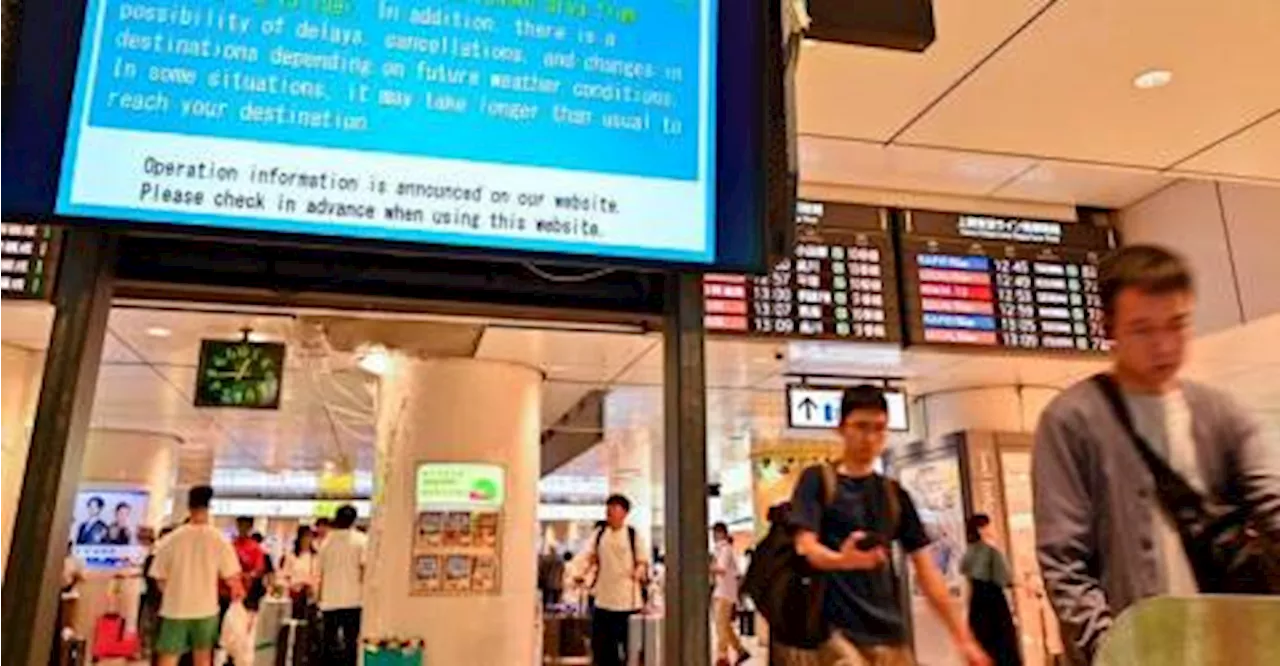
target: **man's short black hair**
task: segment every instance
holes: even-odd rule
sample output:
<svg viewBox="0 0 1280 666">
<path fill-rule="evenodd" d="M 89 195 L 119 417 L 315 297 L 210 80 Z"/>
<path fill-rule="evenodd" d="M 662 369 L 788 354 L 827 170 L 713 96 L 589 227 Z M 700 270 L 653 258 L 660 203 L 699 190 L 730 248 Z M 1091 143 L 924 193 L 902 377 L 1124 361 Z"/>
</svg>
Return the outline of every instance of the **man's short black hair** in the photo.
<svg viewBox="0 0 1280 666">
<path fill-rule="evenodd" d="M 722 522 L 716 522 L 712 527 L 713 533 L 728 534 L 728 527 L 726 523 Z"/>
<path fill-rule="evenodd" d="M 100 509 L 105 508 L 105 502 L 103 498 L 99 496 L 92 496 L 87 500 L 86 505 L 91 507 L 95 505 Z"/>
<path fill-rule="evenodd" d="M 879 387 L 868 384 L 864 384 L 845 389 L 842 397 L 841 410 L 841 423 L 855 410 L 870 410 L 888 413 L 888 405 L 883 390 Z"/>
<path fill-rule="evenodd" d="M 193 486 L 189 491 L 188 496 L 188 508 L 192 510 L 207 509 L 210 507 L 212 499 L 214 495 L 214 490 L 211 486 L 205 485 Z"/>
<path fill-rule="evenodd" d="M 1158 295 L 1176 292 L 1194 292 L 1194 278 L 1191 270 L 1183 258 L 1171 250 L 1155 245 L 1131 245 L 1122 248 L 1105 258 L 1100 266 L 1099 289 L 1105 315 L 1109 320 L 1114 314 L 1115 302 L 1120 292 L 1128 288 L 1136 288 L 1145 293 Z"/>
<path fill-rule="evenodd" d="M 120 509 L 127 509 L 132 510 L 132 506 L 127 502 L 122 501 L 118 503 L 114 510 L 118 513 Z"/>
<path fill-rule="evenodd" d="M 606 501 L 606 506 L 618 506 L 625 512 L 629 513 L 631 509 L 631 503 L 629 499 L 623 495 L 619 494 L 613 494 L 608 497 Z"/>
<path fill-rule="evenodd" d="M 357 519 L 357 512 L 355 507 L 350 504 L 345 504 L 338 509 L 335 515 L 334 526 L 338 529 L 350 529 L 355 523 Z"/>
<path fill-rule="evenodd" d="M 238 526 L 243 526 L 252 527 L 255 521 L 252 517 L 243 515 L 235 518 L 235 524 Z"/>
</svg>

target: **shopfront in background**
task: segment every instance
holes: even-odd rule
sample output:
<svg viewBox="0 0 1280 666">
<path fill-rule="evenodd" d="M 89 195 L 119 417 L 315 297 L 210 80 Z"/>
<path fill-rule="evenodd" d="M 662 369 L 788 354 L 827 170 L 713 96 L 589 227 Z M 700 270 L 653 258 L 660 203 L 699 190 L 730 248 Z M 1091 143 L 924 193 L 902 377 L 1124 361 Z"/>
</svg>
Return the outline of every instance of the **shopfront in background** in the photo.
<svg viewBox="0 0 1280 666">
<path fill-rule="evenodd" d="M 784 174 L 767 172 L 765 150 L 784 138 L 765 105 L 717 105 L 716 99 L 762 99 L 761 83 L 783 57 L 764 47 L 764 15 L 673 7 L 648 8 L 643 23 L 626 7 L 584 16 L 546 15 L 531 32 L 525 20 L 482 8 L 447 17 L 437 11 L 331 3 L 269 6 L 247 1 L 156 13 L 111 0 L 89 0 L 74 7 L 29 5 L 5 45 L 18 96 L 6 102 L 5 158 L 5 219 L 41 235 L 50 224 L 62 233 L 62 260 L 50 304 L 14 321 L 48 339 L 20 364 L 25 373 L 10 409 L 9 349 L 6 345 L 6 462 L 25 456 L 25 478 L 5 477 L 6 510 L 16 505 L 3 586 L 8 652 L 15 663 L 43 664 L 54 635 L 68 524 L 86 528 L 82 550 L 106 566 L 141 546 L 131 527 L 181 506 L 184 489 L 149 473 L 200 462 L 170 459 L 184 448 L 158 433 L 100 432 L 91 421 L 95 392 L 118 399 L 128 389 L 97 391 L 103 352 L 121 353 L 119 341 L 105 342 L 112 308 L 264 308 L 265 315 L 325 312 L 328 338 L 342 353 L 364 356 L 375 345 L 391 362 L 381 369 L 375 423 L 378 452 L 369 524 L 376 566 L 369 585 L 383 612 L 373 614 L 365 638 L 421 637 L 430 661 L 514 663 L 536 659 L 534 584 L 541 375 L 533 368 L 441 351 L 457 330 L 369 316 L 380 312 L 608 324 L 664 331 L 666 403 L 698 406 L 702 399 L 700 271 L 760 269 L 767 264 L 765 208 L 787 199 Z M 179 361 L 195 372 L 188 397 L 199 410 L 278 411 L 298 357 L 310 353 L 247 329 L 202 340 L 198 352 Z M 668 455 L 666 560 L 685 574 L 667 581 L 667 663 L 708 651 L 701 619 L 705 614 L 705 473 Z M 689 456 L 704 450 L 702 416 L 665 411 L 665 446 Z M 646 91 L 617 92 L 634 71 L 650 72 Z M 33 293 L 38 280 L 12 281 L 6 262 L 6 284 Z M 426 49 L 452 65 L 409 57 Z M 419 35 L 427 23 L 450 37 Z M 421 617 L 458 619 L 424 626 Z"/>
</svg>

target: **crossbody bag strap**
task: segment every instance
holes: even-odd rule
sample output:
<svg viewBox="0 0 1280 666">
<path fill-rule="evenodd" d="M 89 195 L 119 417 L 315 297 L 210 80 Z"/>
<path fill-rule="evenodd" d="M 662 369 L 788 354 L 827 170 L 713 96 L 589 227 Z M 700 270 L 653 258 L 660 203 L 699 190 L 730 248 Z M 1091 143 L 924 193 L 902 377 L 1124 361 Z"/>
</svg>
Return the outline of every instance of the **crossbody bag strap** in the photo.
<svg viewBox="0 0 1280 666">
<path fill-rule="evenodd" d="M 1163 508 L 1180 527 L 1189 523 L 1203 524 L 1207 519 L 1205 508 L 1205 500 L 1196 489 L 1192 486 L 1158 454 L 1154 450 L 1150 444 L 1136 429 L 1132 417 L 1119 388 L 1113 377 L 1101 372 L 1091 379 L 1099 388 L 1109 405 L 1113 413 L 1140 454 L 1156 481 L 1157 495 Z M 1194 529 L 1197 525 L 1187 525 Z"/>
</svg>

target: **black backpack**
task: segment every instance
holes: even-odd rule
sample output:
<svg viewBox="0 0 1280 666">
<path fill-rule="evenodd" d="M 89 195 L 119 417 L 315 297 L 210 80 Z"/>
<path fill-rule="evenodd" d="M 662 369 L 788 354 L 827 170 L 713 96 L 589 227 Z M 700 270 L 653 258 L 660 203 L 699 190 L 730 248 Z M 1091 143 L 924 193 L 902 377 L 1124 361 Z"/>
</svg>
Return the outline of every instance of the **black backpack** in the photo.
<svg viewBox="0 0 1280 666">
<path fill-rule="evenodd" d="M 743 593 L 752 599 L 758 611 L 769 623 L 771 640 L 782 645 L 805 649 L 816 649 L 829 638 L 830 630 L 823 616 L 823 596 L 826 584 L 825 577 L 810 566 L 805 558 L 796 552 L 795 531 L 790 518 L 792 508 L 790 501 L 771 507 L 768 514 L 770 529 L 757 546 L 742 582 Z M 818 466 L 822 477 L 822 502 L 824 509 L 834 501 L 837 488 L 837 474 L 833 464 L 823 463 Z M 887 498 L 887 510 L 889 514 L 890 535 L 896 533 L 899 510 L 897 482 L 881 476 Z"/>
</svg>

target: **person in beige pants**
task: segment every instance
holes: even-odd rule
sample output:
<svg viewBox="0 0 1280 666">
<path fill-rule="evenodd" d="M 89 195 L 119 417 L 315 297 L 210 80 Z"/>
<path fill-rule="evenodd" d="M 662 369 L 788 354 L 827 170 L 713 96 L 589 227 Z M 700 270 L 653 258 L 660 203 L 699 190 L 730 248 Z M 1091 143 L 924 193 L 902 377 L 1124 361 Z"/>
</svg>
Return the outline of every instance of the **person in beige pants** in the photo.
<svg viewBox="0 0 1280 666">
<path fill-rule="evenodd" d="M 727 526 L 723 522 L 713 525 L 714 550 L 711 571 L 715 581 L 713 593 L 713 617 L 716 636 L 716 661 L 718 665 L 731 663 L 729 657 L 731 650 L 736 659 L 733 664 L 741 664 L 751 658 L 739 639 L 734 624 L 736 606 L 739 593 L 739 572 L 736 558 Z"/>
</svg>

